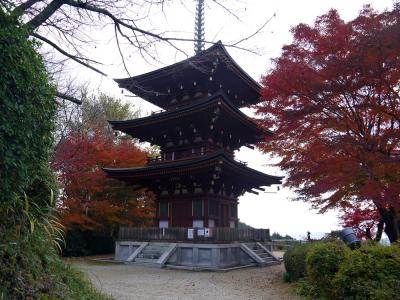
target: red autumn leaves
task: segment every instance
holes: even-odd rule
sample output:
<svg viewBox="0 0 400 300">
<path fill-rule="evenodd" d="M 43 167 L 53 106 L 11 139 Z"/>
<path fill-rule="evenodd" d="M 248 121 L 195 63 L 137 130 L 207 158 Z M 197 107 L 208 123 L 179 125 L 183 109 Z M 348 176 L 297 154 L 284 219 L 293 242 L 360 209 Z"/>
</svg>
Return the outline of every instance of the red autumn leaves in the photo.
<svg viewBox="0 0 400 300">
<path fill-rule="evenodd" d="M 101 170 L 101 166 L 114 167 L 132 167 L 145 165 L 147 154 L 128 139 L 118 139 L 97 129 L 84 134 L 77 132 L 72 133 L 58 144 L 53 165 L 58 174 L 61 185 L 61 195 L 59 203 L 59 209 L 63 224 L 69 229 L 92 230 L 106 232 L 116 231 L 119 225 L 133 226 L 142 226 L 150 223 L 153 213 L 153 202 L 149 196 L 140 192 L 134 192 L 132 188 L 127 186 L 123 183 L 106 177 L 105 173 Z"/>
<path fill-rule="evenodd" d="M 292 29 L 294 38 L 293 43 L 284 47 L 281 57 L 274 60 L 274 68 L 262 79 L 262 104 L 257 107 L 261 125 L 275 130 L 274 136 L 259 146 L 265 151 L 271 151 L 283 159 L 278 165 L 288 173 L 286 184 L 296 190 L 300 199 L 310 202 L 323 211 L 335 207 L 347 207 L 371 200 L 386 224 L 386 232 L 391 240 L 399 239 L 400 230 L 395 220 L 399 220 L 400 198 L 400 98 L 399 94 L 400 84 L 400 12 L 398 8 L 378 14 L 367 6 L 354 21 L 345 23 L 334 10 L 318 18 L 313 27 L 301 24 Z"/>
</svg>

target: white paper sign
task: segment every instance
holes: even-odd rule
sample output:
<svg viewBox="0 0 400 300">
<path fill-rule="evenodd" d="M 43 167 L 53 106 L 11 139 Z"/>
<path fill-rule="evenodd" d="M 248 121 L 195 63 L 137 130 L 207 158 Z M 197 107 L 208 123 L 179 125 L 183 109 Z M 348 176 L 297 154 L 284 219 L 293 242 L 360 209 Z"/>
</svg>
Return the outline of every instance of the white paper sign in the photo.
<svg viewBox="0 0 400 300">
<path fill-rule="evenodd" d="M 194 229 L 190 228 L 188 228 L 188 239 L 193 239 L 194 237 Z"/>
</svg>

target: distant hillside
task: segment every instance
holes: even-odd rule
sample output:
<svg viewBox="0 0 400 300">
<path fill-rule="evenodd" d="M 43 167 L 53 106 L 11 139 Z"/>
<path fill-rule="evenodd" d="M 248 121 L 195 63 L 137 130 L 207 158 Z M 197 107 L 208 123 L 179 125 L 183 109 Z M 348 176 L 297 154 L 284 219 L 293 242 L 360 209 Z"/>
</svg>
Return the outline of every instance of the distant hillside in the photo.
<svg viewBox="0 0 400 300">
<path fill-rule="evenodd" d="M 239 220 L 238 227 L 240 229 L 253 229 L 255 228 L 251 226 L 246 224 L 247 223 L 241 222 Z"/>
<path fill-rule="evenodd" d="M 283 236 L 276 232 L 275 232 L 271 235 L 271 239 L 274 240 L 294 240 L 294 238 L 288 235 Z"/>
</svg>

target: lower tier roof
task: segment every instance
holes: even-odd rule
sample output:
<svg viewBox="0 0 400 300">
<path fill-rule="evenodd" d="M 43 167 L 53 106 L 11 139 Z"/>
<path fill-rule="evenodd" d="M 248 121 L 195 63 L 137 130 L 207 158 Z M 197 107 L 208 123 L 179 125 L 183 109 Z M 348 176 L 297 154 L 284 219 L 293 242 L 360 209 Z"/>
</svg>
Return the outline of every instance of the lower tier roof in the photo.
<svg viewBox="0 0 400 300">
<path fill-rule="evenodd" d="M 261 172 L 248 167 L 244 164 L 236 161 L 230 156 L 221 150 L 212 153 L 196 157 L 141 167 L 127 168 L 103 168 L 109 177 L 122 180 L 137 187 L 146 187 L 151 189 L 151 187 L 168 181 L 175 180 L 182 181 L 191 177 L 204 178 L 212 178 L 213 174 L 219 173 L 216 181 L 219 180 L 226 184 L 231 184 L 244 191 L 249 191 L 253 188 L 258 188 L 264 186 L 269 186 L 275 184 L 281 184 L 283 177 L 270 175 Z"/>
</svg>

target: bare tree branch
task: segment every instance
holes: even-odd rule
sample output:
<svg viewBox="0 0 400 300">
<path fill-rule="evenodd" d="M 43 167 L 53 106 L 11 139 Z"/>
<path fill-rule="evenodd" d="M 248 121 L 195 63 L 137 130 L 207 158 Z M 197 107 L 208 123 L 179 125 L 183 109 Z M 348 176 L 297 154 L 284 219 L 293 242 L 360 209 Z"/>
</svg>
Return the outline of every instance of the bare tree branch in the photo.
<svg viewBox="0 0 400 300">
<path fill-rule="evenodd" d="M 39 39 L 48 44 L 54 48 L 62 54 L 66 56 L 80 64 L 104 76 L 108 76 L 105 73 L 92 66 L 87 63 L 83 62 L 82 59 L 90 61 L 95 62 L 95 61 L 79 57 L 73 55 L 67 52 L 51 41 L 44 37 L 36 33 L 32 33 L 31 35 Z"/>
<path fill-rule="evenodd" d="M 233 48 L 244 41 L 248 40 L 261 32 L 270 21 L 275 17 L 276 17 L 276 13 L 274 13 L 268 20 L 253 33 L 243 38 L 232 44 L 231 45 Z"/>
<path fill-rule="evenodd" d="M 14 15 L 19 16 L 23 15 L 25 12 L 27 10 L 33 6 L 35 4 L 42 1 L 43 0 L 28 0 L 28 1 L 21 3 L 19 6 L 15 7 L 13 11 L 12 11 Z"/>
<path fill-rule="evenodd" d="M 102 29 L 109 25 L 113 25 L 114 29 L 113 39 L 116 39 L 118 49 L 124 68 L 129 73 L 124 55 L 123 40 L 136 49 L 143 59 L 150 64 L 150 60 L 159 62 L 156 45 L 164 44 L 189 57 L 179 46 L 179 42 L 194 42 L 193 38 L 178 37 L 171 32 L 150 29 L 139 22 L 149 19 L 153 5 L 159 5 L 164 13 L 164 5 L 169 0 L 42 0 L 11 0 L 13 13 L 18 15 L 29 30 L 31 36 L 45 43 L 67 58 L 72 60 L 106 77 L 107 75 L 92 65 L 99 62 L 86 58 L 85 51 L 86 47 L 97 43 L 92 34 L 94 29 Z M 251 35 L 238 40 L 222 44 L 226 47 L 234 48 L 256 54 L 260 53 L 246 47 L 242 47 L 242 43 L 260 33 L 275 15 L 275 14 Z M 220 7 L 238 20 L 241 19 L 222 0 L 210 0 L 210 2 Z M 63 99 L 70 100 L 75 103 L 82 102 L 72 97 L 63 97 Z M 205 40 L 205 44 L 212 45 L 216 42 Z M 7 0 L 0 0 L 2 2 Z"/>
<path fill-rule="evenodd" d="M 42 11 L 28 22 L 25 24 L 29 29 L 32 32 L 38 27 L 41 25 L 48 19 L 64 4 L 64 0 L 54 0 L 48 4 Z"/>
<path fill-rule="evenodd" d="M 230 9 L 223 4 L 219 2 L 221 1 L 216 0 L 212 0 L 215 4 L 219 6 L 226 12 L 231 15 L 239 21 L 241 21 L 240 17 L 236 14 Z"/>
<path fill-rule="evenodd" d="M 56 96 L 65 100 L 67 100 L 77 104 L 80 105 L 82 104 L 82 101 L 74 97 L 57 91 Z"/>
</svg>

